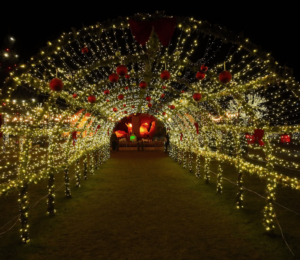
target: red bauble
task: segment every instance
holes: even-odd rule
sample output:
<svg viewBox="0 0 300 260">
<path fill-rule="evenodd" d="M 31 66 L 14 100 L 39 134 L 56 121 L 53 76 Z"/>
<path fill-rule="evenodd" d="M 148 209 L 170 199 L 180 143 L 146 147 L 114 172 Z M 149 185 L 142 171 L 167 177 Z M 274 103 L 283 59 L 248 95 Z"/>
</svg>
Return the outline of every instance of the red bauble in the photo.
<svg viewBox="0 0 300 260">
<path fill-rule="evenodd" d="M 150 104 L 149 102 L 148 107 L 151 108 L 152 106 L 151 102 Z"/>
<path fill-rule="evenodd" d="M 108 98 L 106 101 L 107 102 L 109 102 Z"/>
<path fill-rule="evenodd" d="M 166 86 L 161 87 L 164 89 L 166 89 Z"/>
<path fill-rule="evenodd" d="M 119 79 L 119 78 L 118 74 L 114 73 L 113 73 L 109 75 L 109 81 L 113 83 L 117 82 Z"/>
<path fill-rule="evenodd" d="M 198 71 L 196 75 L 196 78 L 199 80 L 203 80 L 205 77 L 205 73 L 201 71 Z"/>
<path fill-rule="evenodd" d="M 123 100 L 124 99 L 124 95 L 122 94 L 121 93 L 118 97 L 119 100 Z"/>
<path fill-rule="evenodd" d="M 194 93 L 193 95 L 193 99 L 198 102 L 199 101 L 200 101 L 202 97 L 200 93 Z"/>
<path fill-rule="evenodd" d="M 169 72 L 170 71 L 164 70 L 161 74 L 160 76 L 162 80 L 169 80 L 171 76 Z"/>
<path fill-rule="evenodd" d="M 116 112 L 119 110 L 117 108 L 113 108 L 113 111 Z"/>
<path fill-rule="evenodd" d="M 124 111 L 124 114 L 127 114 L 127 111 Z"/>
<path fill-rule="evenodd" d="M 123 107 L 126 107 L 126 104 L 123 104 Z"/>
<path fill-rule="evenodd" d="M 171 104 L 170 109 L 174 110 L 172 109 L 175 109 L 175 107 L 176 106 L 172 105 Z"/>
<path fill-rule="evenodd" d="M 49 84 L 51 90 L 54 91 L 61 91 L 63 88 L 63 83 L 60 79 L 56 78 L 55 78 L 51 80 Z"/>
<path fill-rule="evenodd" d="M 182 89 L 181 93 L 185 93 L 184 89 L 183 91 Z"/>
<path fill-rule="evenodd" d="M 135 105 L 132 105 L 132 108 L 135 108 Z"/>
<path fill-rule="evenodd" d="M 208 69 L 208 67 L 204 65 L 201 65 L 200 70 L 204 72 L 206 72 Z"/>
<path fill-rule="evenodd" d="M 100 129 L 101 126 L 99 125 L 98 124 L 97 129 Z"/>
<path fill-rule="evenodd" d="M 119 65 L 116 70 L 117 74 L 121 76 L 125 76 L 128 72 L 128 70 L 126 66 L 124 65 Z"/>
<path fill-rule="evenodd" d="M 161 98 L 164 98 L 165 96 L 164 92 L 162 95 L 161 93 Z"/>
<path fill-rule="evenodd" d="M 130 88 L 127 86 L 126 85 L 125 90 L 128 90 Z"/>
<path fill-rule="evenodd" d="M 84 53 L 85 54 L 89 52 L 89 49 L 87 47 L 83 47 L 81 50 L 83 54 Z"/>
<path fill-rule="evenodd" d="M 145 81 L 141 81 L 139 85 L 141 89 L 145 89 L 147 87 L 147 83 Z"/>
<path fill-rule="evenodd" d="M 220 82 L 224 83 L 224 84 L 228 83 L 232 80 L 232 76 L 230 72 L 228 71 L 224 71 L 220 73 L 219 78 Z"/>
<path fill-rule="evenodd" d="M 79 96 L 76 94 L 77 93 L 73 94 L 73 98 L 77 98 Z"/>
<path fill-rule="evenodd" d="M 130 78 L 130 75 L 126 74 L 128 75 L 125 75 L 125 78 L 128 79 Z"/>
<path fill-rule="evenodd" d="M 163 112 L 162 115 L 166 115 L 166 112 Z"/>
<path fill-rule="evenodd" d="M 146 96 L 145 100 L 150 102 L 151 101 L 151 97 L 150 96 Z"/>
<path fill-rule="evenodd" d="M 94 95 L 90 95 L 88 98 L 88 102 L 91 103 L 95 103 L 96 101 L 96 97 Z"/>
<path fill-rule="evenodd" d="M 104 92 L 102 92 L 106 95 L 107 95 L 111 92 L 108 90 L 104 90 Z"/>
</svg>

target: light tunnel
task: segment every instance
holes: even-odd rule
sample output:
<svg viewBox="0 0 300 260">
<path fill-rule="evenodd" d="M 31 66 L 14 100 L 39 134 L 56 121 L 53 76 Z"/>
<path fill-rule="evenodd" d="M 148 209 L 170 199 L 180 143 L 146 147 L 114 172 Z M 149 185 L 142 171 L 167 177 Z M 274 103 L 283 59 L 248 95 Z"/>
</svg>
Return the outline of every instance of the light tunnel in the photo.
<svg viewBox="0 0 300 260">
<path fill-rule="evenodd" d="M 273 143 L 282 140 L 282 135 L 294 135 L 296 141 L 300 128 L 296 120 L 281 125 L 281 120 L 299 100 L 300 88 L 290 70 L 278 64 L 272 56 L 246 38 L 234 34 L 225 28 L 187 17 L 173 17 L 156 14 L 138 14 L 131 17 L 124 17 L 64 33 L 56 40 L 50 42 L 25 64 L 16 68 L 6 80 L 1 101 L 1 129 L 3 146 L 16 158 L 8 168 L 2 168 L 3 179 L 0 183 L 0 195 L 4 196 L 13 190 L 20 190 L 19 204 L 20 208 L 21 238 L 23 243 L 29 242 L 28 227 L 28 210 L 27 187 L 43 179 L 48 178 L 48 215 L 55 214 L 54 178 L 56 174 L 64 172 L 66 180 L 65 196 L 71 196 L 68 177 L 69 167 L 76 165 L 76 185 L 80 186 L 81 171 L 85 175 L 110 157 L 110 137 L 117 122 L 126 116 L 139 113 L 148 114 L 163 122 L 170 137 L 170 157 L 200 177 L 200 157 L 205 158 L 203 179 L 210 182 L 210 163 L 213 158 L 218 165 L 217 192 L 222 193 L 222 164 L 227 163 L 235 165 L 237 172 L 237 183 L 236 208 L 243 209 L 243 177 L 248 174 L 255 174 L 267 181 L 266 191 L 267 197 L 263 220 L 267 232 L 274 230 L 274 204 L 276 187 L 281 185 L 296 190 L 300 189 L 299 179 L 277 172 L 276 166 L 299 168 L 299 163 L 281 160 L 276 154 L 279 148 Z M 247 148 L 253 147 L 263 153 L 264 166 L 244 156 Z M 22 92 L 30 92 L 35 99 L 22 100 Z M 281 95 L 282 91 L 289 93 L 288 97 Z M 194 158 L 196 166 L 194 171 L 192 165 Z"/>
</svg>

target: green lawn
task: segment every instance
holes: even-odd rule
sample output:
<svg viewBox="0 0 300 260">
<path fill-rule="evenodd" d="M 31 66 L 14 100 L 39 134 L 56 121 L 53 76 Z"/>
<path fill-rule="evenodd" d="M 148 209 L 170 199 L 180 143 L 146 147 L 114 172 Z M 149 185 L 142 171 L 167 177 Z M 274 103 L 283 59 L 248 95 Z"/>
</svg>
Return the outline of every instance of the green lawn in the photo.
<svg viewBox="0 0 300 260">
<path fill-rule="evenodd" d="M 191 173 L 160 151 L 121 151 L 113 154 L 111 158 L 86 181 L 82 180 L 82 187 L 76 190 L 74 179 L 71 183 L 72 199 L 65 198 L 63 188 L 56 192 L 56 202 L 57 214 L 54 218 L 46 215 L 46 199 L 41 200 L 38 205 L 30 210 L 29 214 L 31 243 L 25 246 L 19 244 L 19 223 L 7 233 L 0 237 L 0 259 L 153 259 L 284 259 L 294 259 L 288 250 L 277 229 L 275 236 L 271 237 L 265 234 L 262 224 L 262 211 L 266 201 L 251 193 L 245 192 L 245 209 L 241 211 L 235 210 L 235 201 L 236 187 L 224 180 L 223 195 L 216 194 L 216 179 L 213 174 L 209 185 L 204 183 L 203 176 L 198 179 Z M 300 257 L 300 217 L 276 206 L 276 212 L 286 238 L 295 254 Z M 18 214 L 17 194 L 12 194 L 5 198 L 0 198 L 0 226 Z M 299 212 L 300 204 L 300 193 L 278 186 L 277 202 Z M 38 184 L 30 186 L 29 195 L 30 204 L 34 204 L 38 199 L 47 194 L 47 184 L 45 180 Z M 248 188 L 264 195 L 265 182 L 255 176 L 245 175 L 243 184 Z M 236 170 L 231 166 L 224 163 L 224 177 L 236 181 Z M 56 187 L 63 183 L 63 173 L 56 178 Z M 212 161 L 211 169 L 216 172 L 216 164 Z"/>
</svg>

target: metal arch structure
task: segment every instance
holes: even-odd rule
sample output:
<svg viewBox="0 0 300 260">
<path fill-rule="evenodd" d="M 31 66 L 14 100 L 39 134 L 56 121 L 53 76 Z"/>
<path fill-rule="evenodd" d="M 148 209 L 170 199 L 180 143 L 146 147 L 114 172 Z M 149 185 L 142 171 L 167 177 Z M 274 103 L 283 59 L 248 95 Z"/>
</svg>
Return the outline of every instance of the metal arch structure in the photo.
<svg viewBox="0 0 300 260">
<path fill-rule="evenodd" d="M 4 116 L 4 124 L 0 127 L 9 150 L 9 138 L 18 138 L 20 144 L 15 172 L 13 177 L 6 171 L 3 176 L 8 180 L 0 183 L 0 196 L 14 189 L 20 189 L 20 204 L 21 238 L 24 243 L 29 242 L 28 227 L 28 202 L 26 198 L 28 185 L 44 178 L 49 179 L 48 214 L 54 214 L 54 176 L 64 169 L 66 181 L 66 196 L 70 196 L 68 170 L 69 166 L 75 163 L 76 186 L 80 186 L 81 167 L 78 161 L 83 157 L 83 170 L 86 177 L 87 167 L 93 173 L 96 159 L 96 167 L 109 158 L 109 137 L 117 121 L 128 115 L 142 112 L 153 115 L 165 123 L 171 137 L 171 156 L 186 167 L 188 162 L 191 171 L 192 157 L 196 155 L 196 176 L 200 175 L 200 156 L 205 157 L 204 174 L 205 181 L 209 182 L 210 176 L 209 165 L 212 158 L 219 164 L 217 191 L 222 193 L 222 164 L 228 162 L 236 166 L 238 174 L 237 208 L 243 208 L 243 175 L 247 173 L 256 174 L 267 179 L 267 205 L 264 211 L 264 224 L 268 232 L 275 228 L 273 220 L 275 216 L 273 205 L 276 185 L 280 184 L 295 189 L 300 189 L 300 180 L 274 172 L 274 165 L 281 161 L 273 155 L 272 134 L 300 132 L 299 125 L 280 126 L 270 117 L 258 117 L 245 97 L 248 93 L 261 93 L 263 96 L 268 88 L 275 85 L 286 89 L 298 100 L 300 92 L 299 85 L 293 77 L 290 70 L 279 65 L 270 54 L 241 36 L 236 35 L 222 27 L 188 17 L 176 17 L 176 25 L 174 33 L 168 45 L 164 46 L 154 30 L 145 45 L 138 44 L 130 28 L 129 21 L 155 21 L 169 17 L 161 13 L 150 14 L 138 14 L 131 17 L 124 17 L 65 33 L 55 41 L 51 42 L 27 63 L 14 70 L 6 81 L 3 94 L 1 112 Z M 256 129 L 264 130 L 264 145 L 262 149 L 267 160 L 265 167 L 248 162 L 241 156 L 241 143 L 245 141 L 244 133 L 253 133 Z M 24 88 L 29 91 L 46 97 L 46 101 L 39 106 L 32 102 L 14 102 L 15 91 L 20 88 Z M 242 123 L 238 116 L 230 117 L 227 112 L 227 102 L 233 99 L 240 103 L 240 109 L 252 119 Z M 39 162 L 34 162 L 31 155 L 38 151 L 39 147 L 33 148 L 37 139 L 46 139 L 47 147 L 41 155 L 47 157 L 47 162 L 43 165 Z M 113 83 L 109 79 L 109 75 L 116 72 L 117 65 L 125 65 L 128 69 L 128 77 L 120 77 L 118 81 Z M 233 76 L 233 80 L 227 84 L 222 84 L 218 79 L 218 75 L 223 71 L 224 63 Z M 64 87 L 62 91 L 56 92 L 49 89 L 49 81 L 56 77 L 63 81 Z M 237 154 L 233 158 L 224 147 L 224 136 L 232 135 L 231 146 Z M 196 73 L 204 63 L 209 68 L 204 79 L 200 81 L 195 77 Z M 167 69 L 172 77 L 168 80 L 161 80 L 160 73 Z M 195 102 L 192 97 L 195 92 L 201 93 L 202 97 L 201 102 Z M 87 101 L 89 95 L 94 95 L 98 101 L 92 104 Z M 142 80 L 147 83 L 147 89 L 140 89 L 139 84 Z M 144 99 L 150 95 L 152 106 Z M 120 94 L 125 97 L 121 100 L 117 99 Z M 79 109 L 84 112 L 74 115 Z M 291 166 L 297 168 L 295 163 Z M 87 52 L 81 49 L 87 48 Z"/>
</svg>

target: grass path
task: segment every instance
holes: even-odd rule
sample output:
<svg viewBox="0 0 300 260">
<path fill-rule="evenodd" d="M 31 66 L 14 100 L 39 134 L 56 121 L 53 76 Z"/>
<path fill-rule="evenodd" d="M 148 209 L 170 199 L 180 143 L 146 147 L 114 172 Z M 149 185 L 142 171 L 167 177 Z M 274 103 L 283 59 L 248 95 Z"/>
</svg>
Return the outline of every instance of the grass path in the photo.
<svg viewBox="0 0 300 260">
<path fill-rule="evenodd" d="M 139 152 L 135 151 L 121 151 L 113 154 L 111 158 L 86 181 L 82 181 L 81 189 L 72 189 L 72 199 L 66 199 L 58 195 L 56 206 L 58 210 L 57 215 L 53 219 L 37 213 L 31 217 L 31 243 L 26 246 L 22 246 L 3 241 L 0 251 L 0 259 L 109 259 L 126 259 L 130 260 L 159 259 L 185 260 L 194 259 L 205 260 L 224 259 L 274 259 L 291 259 L 289 253 L 280 239 L 270 238 L 262 234 L 262 230 L 249 221 L 245 212 L 240 212 L 234 209 L 234 201 L 230 201 L 220 198 L 209 185 L 205 185 L 203 179 L 198 179 L 180 166 L 162 152 L 152 151 Z"/>
</svg>

